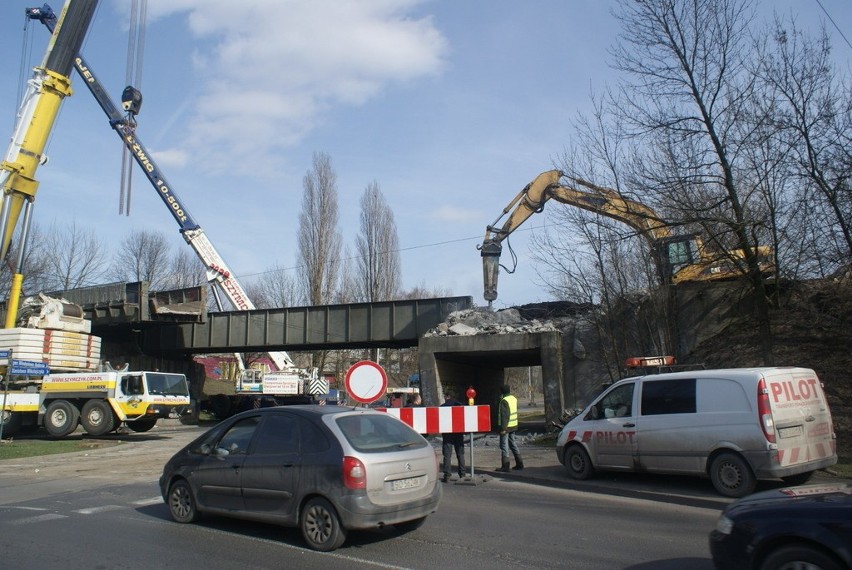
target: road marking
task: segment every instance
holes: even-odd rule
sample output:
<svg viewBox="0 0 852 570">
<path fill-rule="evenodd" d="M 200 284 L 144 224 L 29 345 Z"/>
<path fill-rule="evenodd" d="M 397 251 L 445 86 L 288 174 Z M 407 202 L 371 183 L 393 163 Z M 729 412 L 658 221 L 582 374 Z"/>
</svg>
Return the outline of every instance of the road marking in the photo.
<svg viewBox="0 0 852 570">
<path fill-rule="evenodd" d="M 68 518 L 67 515 L 63 515 L 54 513 L 49 513 L 41 515 L 16 520 L 14 521 L 8 521 L 12 524 L 30 524 L 44 522 L 50 520 Z"/>
<path fill-rule="evenodd" d="M 121 509 L 126 508 L 119 505 L 105 505 L 105 506 L 82 509 L 73 511 L 74 513 L 87 515 Z"/>
<path fill-rule="evenodd" d="M 162 497 L 159 496 L 136 501 L 130 503 L 137 506 L 146 506 L 163 503 Z"/>
</svg>

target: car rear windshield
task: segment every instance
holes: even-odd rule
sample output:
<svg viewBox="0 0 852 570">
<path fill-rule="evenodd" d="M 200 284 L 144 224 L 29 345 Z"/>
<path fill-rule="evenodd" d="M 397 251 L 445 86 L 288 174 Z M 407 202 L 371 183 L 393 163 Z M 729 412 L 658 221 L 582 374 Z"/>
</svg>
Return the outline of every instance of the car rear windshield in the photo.
<svg viewBox="0 0 852 570">
<path fill-rule="evenodd" d="M 374 453 L 406 449 L 415 449 L 424 447 L 429 445 L 423 437 L 401 421 L 385 414 L 359 414 L 338 417 L 335 421 L 352 447 L 361 452 Z"/>
</svg>

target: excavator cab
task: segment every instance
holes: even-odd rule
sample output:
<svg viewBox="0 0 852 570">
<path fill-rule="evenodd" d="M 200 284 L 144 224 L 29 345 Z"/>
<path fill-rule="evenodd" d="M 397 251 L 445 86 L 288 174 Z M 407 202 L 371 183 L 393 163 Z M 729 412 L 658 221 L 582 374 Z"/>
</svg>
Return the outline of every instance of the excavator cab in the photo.
<svg viewBox="0 0 852 570">
<path fill-rule="evenodd" d="M 675 276 L 683 269 L 694 265 L 700 262 L 704 255 L 703 241 L 696 235 L 681 235 L 677 236 L 669 236 L 658 240 L 654 245 L 655 252 L 660 268 L 660 274 L 670 282 L 675 281 Z"/>
</svg>

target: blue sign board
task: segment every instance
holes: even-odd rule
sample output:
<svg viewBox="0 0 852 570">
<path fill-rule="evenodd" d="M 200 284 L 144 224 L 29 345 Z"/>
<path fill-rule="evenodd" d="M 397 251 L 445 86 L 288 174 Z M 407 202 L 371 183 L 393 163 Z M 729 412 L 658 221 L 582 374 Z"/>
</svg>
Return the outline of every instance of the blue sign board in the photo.
<svg viewBox="0 0 852 570">
<path fill-rule="evenodd" d="M 39 376 L 49 374 L 49 369 L 47 364 L 43 362 L 12 359 L 9 371 L 9 374 L 16 375 L 20 375 Z"/>
<path fill-rule="evenodd" d="M 8 359 L 11 355 L 11 349 L 4 349 L 0 350 L 0 359 Z"/>
</svg>

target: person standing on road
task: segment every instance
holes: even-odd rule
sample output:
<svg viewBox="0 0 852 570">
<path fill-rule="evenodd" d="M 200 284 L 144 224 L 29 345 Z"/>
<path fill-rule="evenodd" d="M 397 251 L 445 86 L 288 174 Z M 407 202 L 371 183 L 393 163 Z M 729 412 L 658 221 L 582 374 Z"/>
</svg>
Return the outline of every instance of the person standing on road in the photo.
<svg viewBox="0 0 852 570">
<path fill-rule="evenodd" d="M 442 433 L 443 473 L 442 482 L 448 482 L 451 475 L 452 456 L 454 449 L 458 462 L 458 470 L 459 478 L 464 478 L 466 471 L 465 466 L 464 443 L 464 433 Z M 446 391 L 445 396 L 445 401 L 442 406 L 460 406 L 463 404 L 455 399 L 452 393 Z"/>
<path fill-rule="evenodd" d="M 515 433 L 518 427 L 518 402 L 516 397 L 512 395 L 509 385 L 503 385 L 501 389 L 501 397 L 498 408 L 498 417 L 499 441 L 501 453 L 501 467 L 496 471 L 509 472 L 510 468 L 510 460 L 509 451 L 514 456 L 515 462 L 514 470 L 522 470 L 524 466 L 522 458 L 515 440 Z"/>
<path fill-rule="evenodd" d="M 416 393 L 409 397 L 408 401 L 407 406 L 412 407 L 422 407 L 422 399 L 419 393 Z"/>
</svg>

